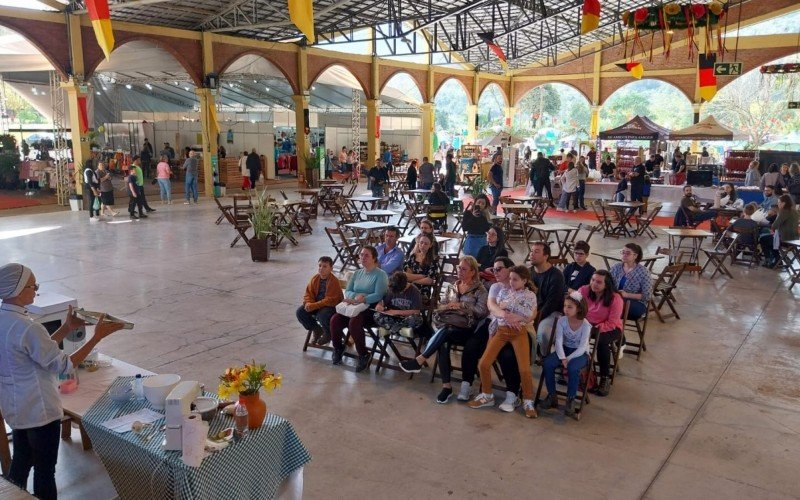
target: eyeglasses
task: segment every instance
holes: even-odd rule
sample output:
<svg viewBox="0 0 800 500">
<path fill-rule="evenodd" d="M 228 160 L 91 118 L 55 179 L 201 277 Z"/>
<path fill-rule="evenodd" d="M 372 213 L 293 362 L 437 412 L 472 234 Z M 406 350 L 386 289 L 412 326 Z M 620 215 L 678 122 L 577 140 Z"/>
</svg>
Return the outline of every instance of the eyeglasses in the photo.
<svg viewBox="0 0 800 500">
<path fill-rule="evenodd" d="M 502 270 L 507 268 L 503 266 L 501 267 L 493 267 L 493 271 L 496 273 L 501 271 Z"/>
<path fill-rule="evenodd" d="M 620 252 L 623 255 L 632 255 L 634 252 L 628 250 L 624 250 Z"/>
<path fill-rule="evenodd" d="M 472 268 L 470 267 L 466 267 L 458 266 L 458 270 L 466 272 L 472 270 Z"/>
<path fill-rule="evenodd" d="M 39 290 L 40 286 L 38 283 L 33 284 L 35 285 L 30 285 L 23 288 L 33 288 L 35 292 Z"/>
</svg>

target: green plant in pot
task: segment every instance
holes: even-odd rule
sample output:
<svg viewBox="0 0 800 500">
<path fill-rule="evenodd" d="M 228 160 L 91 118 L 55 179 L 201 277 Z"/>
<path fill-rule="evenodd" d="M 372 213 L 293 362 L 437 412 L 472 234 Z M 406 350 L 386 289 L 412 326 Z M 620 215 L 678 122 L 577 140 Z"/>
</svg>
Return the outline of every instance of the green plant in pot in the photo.
<svg viewBox="0 0 800 500">
<path fill-rule="evenodd" d="M 474 177 L 472 181 L 468 185 L 470 191 L 473 197 L 485 192 L 485 191 L 488 186 L 488 180 L 481 175 L 477 175 L 479 176 Z"/>
<path fill-rule="evenodd" d="M 269 260 L 271 246 L 277 241 L 276 236 L 285 235 L 289 231 L 279 225 L 280 216 L 278 207 L 272 200 L 264 189 L 261 193 L 254 197 L 250 196 L 253 207 L 249 220 L 254 231 L 254 235 L 250 240 L 249 244 L 253 261 L 258 261 L 265 262 Z"/>
</svg>

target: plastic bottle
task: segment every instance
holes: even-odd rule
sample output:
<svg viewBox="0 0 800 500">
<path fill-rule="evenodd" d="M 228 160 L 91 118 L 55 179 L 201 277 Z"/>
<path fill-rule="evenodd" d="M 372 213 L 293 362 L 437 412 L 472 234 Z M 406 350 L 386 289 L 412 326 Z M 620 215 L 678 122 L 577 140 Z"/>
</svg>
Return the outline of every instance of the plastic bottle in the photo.
<svg viewBox="0 0 800 500">
<path fill-rule="evenodd" d="M 237 403 L 234 410 L 234 437 L 238 440 L 244 438 L 247 434 L 249 430 L 248 427 L 248 411 L 245 404 L 241 403 Z"/>
<path fill-rule="evenodd" d="M 141 374 L 136 374 L 134 382 L 134 395 L 137 400 L 144 400 L 143 383 L 143 379 Z"/>
</svg>

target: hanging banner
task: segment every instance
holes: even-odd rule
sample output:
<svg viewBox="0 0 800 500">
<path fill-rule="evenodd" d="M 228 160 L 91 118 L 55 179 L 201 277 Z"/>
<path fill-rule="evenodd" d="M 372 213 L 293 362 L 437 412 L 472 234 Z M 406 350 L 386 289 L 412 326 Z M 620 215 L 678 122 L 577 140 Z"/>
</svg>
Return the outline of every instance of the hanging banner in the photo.
<svg viewBox="0 0 800 500">
<path fill-rule="evenodd" d="M 85 96 L 78 96 L 78 106 L 80 129 L 80 134 L 86 134 L 89 128 L 88 125 L 87 100 Z"/>
<path fill-rule="evenodd" d="M 110 55 L 114 48 L 115 42 L 111 24 L 109 8 L 107 0 L 86 0 L 85 3 L 89 15 L 98 44 L 103 51 L 107 60 L 110 59 Z"/>
<path fill-rule="evenodd" d="M 375 119 L 376 121 L 376 138 L 380 139 L 381 135 L 381 118 L 378 114 Z"/>
</svg>

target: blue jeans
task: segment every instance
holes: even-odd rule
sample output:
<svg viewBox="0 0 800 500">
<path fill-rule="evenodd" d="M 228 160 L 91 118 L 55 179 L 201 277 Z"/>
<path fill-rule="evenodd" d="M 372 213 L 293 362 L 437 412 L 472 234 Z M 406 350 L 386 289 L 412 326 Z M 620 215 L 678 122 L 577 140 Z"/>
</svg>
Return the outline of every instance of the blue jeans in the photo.
<svg viewBox="0 0 800 500">
<path fill-rule="evenodd" d="M 490 185 L 490 190 L 492 194 L 492 209 L 496 212 L 497 207 L 500 202 L 500 198 L 502 191 L 502 187 L 497 187 L 493 185 Z"/>
<path fill-rule="evenodd" d="M 567 391 L 567 399 L 574 399 L 576 395 L 580 379 L 580 372 L 583 367 L 587 366 L 588 360 L 588 355 L 580 355 L 570 360 L 567 365 L 568 380 Z M 554 351 L 546 357 L 543 362 L 543 369 L 548 395 L 556 395 L 555 370 L 562 366 L 562 362 Z M 568 357 L 575 349 L 564 346 L 564 353 Z"/>
<path fill-rule="evenodd" d="M 196 203 L 198 200 L 198 194 L 197 177 L 193 174 L 187 173 L 185 181 L 185 196 L 186 202 L 193 198 Z"/>
<path fill-rule="evenodd" d="M 171 201 L 171 183 L 170 179 L 161 179 L 157 179 L 159 185 L 160 191 L 160 197 L 161 201 Z"/>
<path fill-rule="evenodd" d="M 630 304 L 628 319 L 636 319 L 641 318 L 647 314 L 647 308 L 646 304 L 641 301 L 637 300 L 632 300 L 626 299 Z"/>
<path fill-rule="evenodd" d="M 336 310 L 332 307 L 323 307 L 312 312 L 306 311 L 304 306 L 300 306 L 296 311 L 296 317 L 303 327 L 307 330 L 315 330 L 316 327 L 321 327 L 324 333 L 330 336 L 330 321 Z"/>
<path fill-rule="evenodd" d="M 577 205 L 581 208 L 585 208 L 585 202 L 584 195 L 585 197 L 586 180 L 579 180 L 579 184 L 577 198 Z"/>
<path fill-rule="evenodd" d="M 485 235 L 478 235 L 468 234 L 465 239 L 463 248 L 462 250 L 464 255 L 469 255 L 477 258 L 478 253 L 481 247 L 485 246 L 487 244 L 487 240 Z"/>
</svg>

